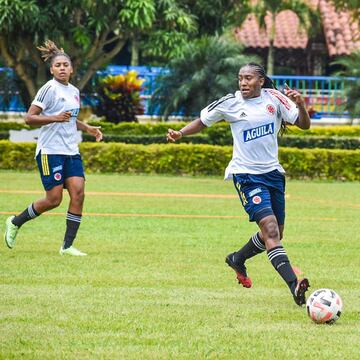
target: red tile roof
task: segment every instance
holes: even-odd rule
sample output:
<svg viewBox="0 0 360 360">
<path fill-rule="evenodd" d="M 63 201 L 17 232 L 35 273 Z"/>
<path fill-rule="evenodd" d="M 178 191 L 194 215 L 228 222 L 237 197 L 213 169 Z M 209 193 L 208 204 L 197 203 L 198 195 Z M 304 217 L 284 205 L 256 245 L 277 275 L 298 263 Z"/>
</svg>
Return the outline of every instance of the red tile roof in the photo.
<svg viewBox="0 0 360 360">
<path fill-rule="evenodd" d="M 350 14 L 344 11 L 337 13 L 333 5 L 327 0 L 312 0 L 311 4 L 314 8 L 318 8 L 321 15 L 321 19 L 329 55 L 332 56 L 348 54 L 356 50 L 360 50 L 360 33 L 359 24 L 352 20 Z M 308 37 L 304 31 L 299 26 L 299 21 L 297 15 L 290 10 L 286 10 L 277 15 L 275 21 L 276 32 L 274 46 L 277 48 L 299 48 L 304 49 L 307 47 Z M 236 38 L 247 47 L 258 48 L 265 48 L 269 46 L 269 41 L 267 31 L 260 29 L 254 15 L 249 15 L 241 27 L 235 30 Z M 267 15 L 265 21 L 268 30 L 272 21 L 270 15 Z"/>
</svg>

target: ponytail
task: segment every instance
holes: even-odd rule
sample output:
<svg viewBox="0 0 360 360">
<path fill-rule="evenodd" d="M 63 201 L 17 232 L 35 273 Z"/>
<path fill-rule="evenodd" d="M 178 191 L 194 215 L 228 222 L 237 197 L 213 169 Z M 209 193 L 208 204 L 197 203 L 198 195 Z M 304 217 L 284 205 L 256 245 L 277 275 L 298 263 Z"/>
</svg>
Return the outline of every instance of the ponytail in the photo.
<svg viewBox="0 0 360 360">
<path fill-rule="evenodd" d="M 50 40 L 46 40 L 43 46 L 38 46 L 37 49 L 41 52 L 41 56 L 44 61 L 50 64 L 50 66 L 53 64 L 54 60 L 57 56 L 65 56 L 71 63 L 71 59 L 70 56 L 66 54 L 62 48 L 59 49 L 54 42 Z"/>
</svg>

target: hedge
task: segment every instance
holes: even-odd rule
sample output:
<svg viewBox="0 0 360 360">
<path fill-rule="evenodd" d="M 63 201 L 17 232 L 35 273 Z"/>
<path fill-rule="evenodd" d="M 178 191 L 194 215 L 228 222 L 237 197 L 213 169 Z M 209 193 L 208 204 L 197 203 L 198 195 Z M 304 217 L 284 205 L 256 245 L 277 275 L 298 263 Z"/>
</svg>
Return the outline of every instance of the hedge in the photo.
<svg viewBox="0 0 360 360">
<path fill-rule="evenodd" d="M 166 133 L 160 135 L 124 135 L 104 134 L 103 142 L 121 142 L 131 144 L 144 144 L 142 145 L 167 143 L 166 137 Z M 181 141 L 182 143 L 205 144 L 209 144 L 209 138 L 204 134 L 198 134 L 200 135 L 195 135 L 184 137 Z M 85 133 L 82 134 L 83 141 L 88 142 L 94 142 L 96 141 L 94 137 Z"/>
<path fill-rule="evenodd" d="M 89 122 L 89 123 L 97 126 L 101 126 L 103 131 L 114 134 L 141 135 L 145 134 L 150 135 L 158 135 L 165 134 L 169 127 L 173 128 L 177 130 L 181 128 L 187 124 L 187 122 L 172 122 L 150 123 L 143 124 L 137 123 L 121 123 L 116 125 L 106 122 Z M 295 126 L 288 126 L 286 135 L 309 136 L 333 136 L 356 137 L 360 137 L 360 125 L 341 125 L 339 126 L 321 126 L 313 127 L 306 131 L 302 130 Z M 204 129 L 203 133 L 207 134 L 211 137 L 217 138 L 225 136 L 227 137 L 231 136 L 231 132 L 229 124 L 223 121 L 207 129 Z"/>
<path fill-rule="evenodd" d="M 134 124 L 118 124 L 122 126 L 110 125 L 110 127 L 103 129 L 104 133 L 104 142 L 121 142 L 131 144 L 157 144 L 166 143 L 166 134 L 169 124 L 161 124 L 162 133 L 157 135 L 160 125 L 152 126 L 138 123 L 136 127 Z M 317 135 L 305 136 L 299 135 L 301 130 L 299 130 L 297 135 L 290 134 L 279 137 L 279 145 L 283 147 L 314 148 L 341 149 L 353 149 L 355 150 L 360 148 L 360 137 L 330 136 L 315 136 Z M 181 143 L 203 144 L 216 145 L 232 145 L 232 137 L 228 126 L 218 125 L 204 130 L 202 133 L 185 137 L 181 141 Z M 83 141 L 88 142 L 95 142 L 95 138 L 83 132 Z M 113 127 L 122 131 L 126 128 L 130 129 L 128 133 L 124 132 L 119 134 L 111 133 Z M 0 131 L 0 139 L 9 139 L 9 131 Z M 182 127 L 183 123 L 176 123 L 176 128 Z M 326 129 L 330 135 L 331 130 Z M 347 132 L 347 127 L 341 127 L 346 129 Z"/>
<path fill-rule="evenodd" d="M 172 122 L 150 123 L 143 124 L 141 123 L 125 123 L 113 124 L 108 122 L 90 121 L 89 124 L 101 126 L 104 133 L 115 135 L 164 135 L 169 127 L 173 128 L 177 130 L 188 124 L 185 122 Z M 324 126 L 313 127 L 305 131 L 300 129 L 295 126 L 289 126 L 286 135 L 307 136 L 330 136 L 353 137 L 360 137 L 360 125 L 342 125 L 340 126 Z M 224 139 L 231 138 L 231 133 L 229 125 L 225 122 L 221 122 L 209 128 L 203 130 L 202 134 L 207 134 L 210 138 L 214 138 L 220 144 L 220 139 Z M 11 130 L 29 129 L 31 128 L 24 123 L 6 122 L 0 122 L 0 132 Z"/>
<path fill-rule="evenodd" d="M 285 135 L 278 138 L 278 142 L 279 146 L 286 147 L 309 148 L 315 148 L 338 149 L 344 149 L 353 150 L 360 149 L 360 138 L 355 137 L 351 137 L 329 136 L 330 137 L 322 136 L 309 136 Z"/>
<path fill-rule="evenodd" d="M 233 147 L 227 146 L 197 145 L 189 144 L 177 144 L 132 145 L 119 143 L 82 143 L 80 147 L 86 169 L 89 172 L 147 173 L 171 174 L 176 175 L 211 175 L 222 176 L 225 168 L 231 157 Z M 360 150 L 344 150 L 310 149 L 303 150 L 292 148 L 281 148 L 279 154 L 280 161 L 287 172 L 288 177 L 302 179 L 302 178 L 348 180 L 360 180 Z M 34 158 L 35 144 L 12 143 L 8 141 L 0 141 L 0 169 L 34 170 L 36 168 Z"/>
<path fill-rule="evenodd" d="M 279 146 L 286 147 L 309 148 L 345 149 L 353 150 L 360 149 L 360 138 L 352 137 L 343 137 L 333 136 L 329 137 L 321 136 L 308 136 L 310 137 L 291 135 L 287 135 L 278 138 Z M 167 143 L 165 135 L 106 135 L 104 137 L 104 142 L 121 142 L 131 144 L 142 144 L 146 145 L 151 144 L 163 144 Z M 182 138 L 180 143 L 204 144 L 213 145 L 232 145 L 233 142 L 232 137 L 227 137 L 226 140 L 219 141 L 219 139 L 211 138 L 205 134 L 193 135 Z M 83 141 L 88 142 L 95 142 L 95 138 L 87 134 L 83 134 Z"/>
</svg>

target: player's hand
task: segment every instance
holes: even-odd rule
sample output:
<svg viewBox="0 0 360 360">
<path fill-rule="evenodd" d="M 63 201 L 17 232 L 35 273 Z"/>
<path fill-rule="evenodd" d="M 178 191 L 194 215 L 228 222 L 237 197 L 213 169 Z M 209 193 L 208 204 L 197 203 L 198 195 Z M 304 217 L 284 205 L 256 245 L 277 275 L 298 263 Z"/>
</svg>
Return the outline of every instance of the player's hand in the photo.
<svg viewBox="0 0 360 360">
<path fill-rule="evenodd" d="M 299 106 L 304 106 L 305 104 L 305 102 L 302 96 L 297 90 L 293 89 L 291 89 L 286 83 L 285 86 L 284 92 L 287 97 L 288 97 Z"/>
<path fill-rule="evenodd" d="M 71 117 L 71 112 L 67 111 L 66 112 L 60 113 L 61 114 L 55 116 L 56 122 L 69 122 Z"/>
<path fill-rule="evenodd" d="M 102 127 L 100 126 L 88 126 L 87 129 L 87 133 L 95 137 L 97 142 L 99 142 L 103 139 L 103 135 L 100 129 Z"/>
<path fill-rule="evenodd" d="M 182 133 L 179 131 L 174 130 L 169 128 L 168 130 L 167 137 L 167 141 L 170 142 L 174 142 L 182 137 Z"/>
</svg>

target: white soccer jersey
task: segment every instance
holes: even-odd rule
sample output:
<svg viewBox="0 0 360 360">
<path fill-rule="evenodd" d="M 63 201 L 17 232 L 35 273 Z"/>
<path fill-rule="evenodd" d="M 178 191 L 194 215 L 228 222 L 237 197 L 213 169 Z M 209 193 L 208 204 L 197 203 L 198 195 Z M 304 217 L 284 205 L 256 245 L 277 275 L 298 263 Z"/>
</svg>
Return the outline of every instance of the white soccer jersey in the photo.
<svg viewBox="0 0 360 360">
<path fill-rule="evenodd" d="M 233 156 L 225 172 L 225 179 L 231 178 L 233 174 L 241 173 L 260 174 L 266 173 L 277 169 L 281 172 L 285 172 L 278 160 L 278 149 L 277 136 L 280 129 L 282 119 L 289 123 L 294 124 L 298 117 L 298 110 L 295 104 L 288 98 L 275 89 L 262 89 L 259 97 L 247 99 L 243 99 L 240 90 L 234 94 L 230 94 L 212 103 L 202 110 L 200 117 L 202 123 L 208 127 L 221 120 L 224 120 L 230 123 L 233 139 Z"/>
<path fill-rule="evenodd" d="M 42 109 L 41 114 L 46 116 L 57 115 L 63 112 L 71 111 L 71 117 L 68 122 L 56 122 L 44 125 L 40 129 L 39 137 L 37 142 L 36 155 L 41 151 L 44 154 L 74 155 L 79 153 L 76 122 L 80 107 L 80 99 L 79 90 L 74 86 L 70 84 L 66 85 L 62 84 L 53 78 L 41 87 L 32 103 Z"/>
</svg>

